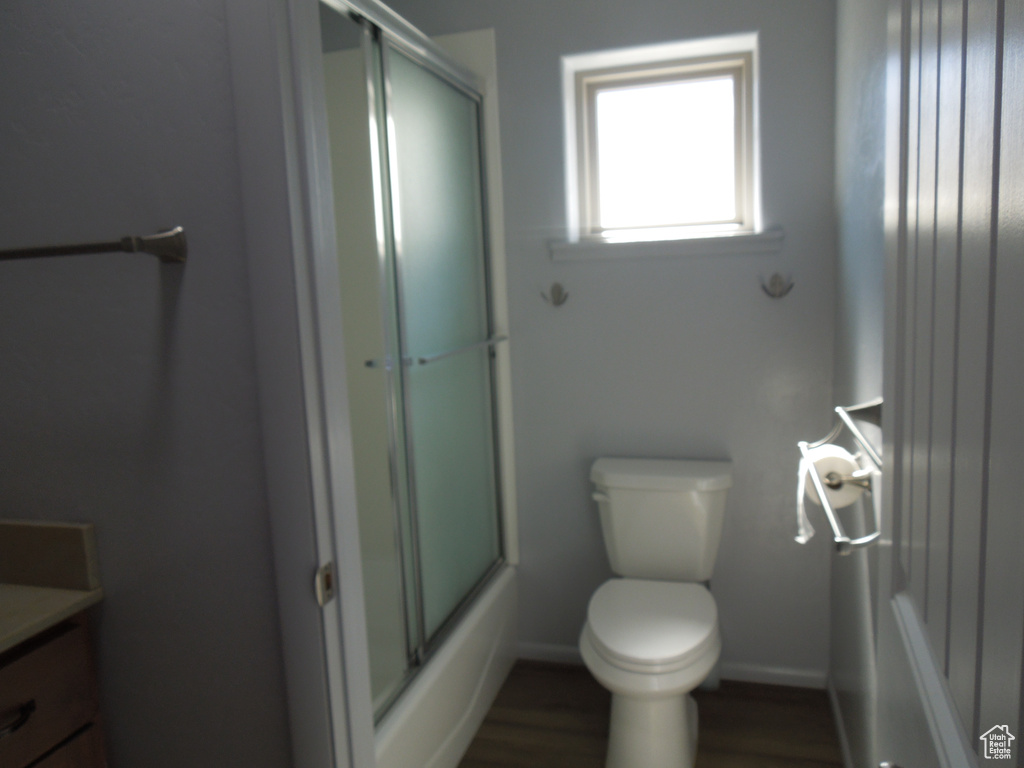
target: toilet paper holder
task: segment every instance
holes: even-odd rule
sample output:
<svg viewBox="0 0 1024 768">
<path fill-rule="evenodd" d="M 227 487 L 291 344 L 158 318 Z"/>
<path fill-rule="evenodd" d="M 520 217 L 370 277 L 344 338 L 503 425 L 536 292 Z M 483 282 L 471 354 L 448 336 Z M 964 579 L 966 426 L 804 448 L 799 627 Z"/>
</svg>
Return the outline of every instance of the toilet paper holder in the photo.
<svg viewBox="0 0 1024 768">
<path fill-rule="evenodd" d="M 838 516 L 829 501 L 825 488 L 839 489 L 846 482 L 870 489 L 870 479 L 874 472 L 882 470 L 882 462 L 880 454 L 855 424 L 850 414 L 857 414 L 858 418 L 880 425 L 883 399 L 879 398 L 859 405 L 845 407 L 837 406 L 835 410 L 839 420 L 826 437 L 812 443 L 805 441 L 798 442 L 798 447 L 809 469 L 809 475 L 833 532 L 836 551 L 841 555 L 846 555 L 853 551 L 870 545 L 880 537 L 881 530 L 852 540 L 846 535 Z M 842 432 L 844 427 L 848 429 L 856 442 L 874 468 L 854 471 L 848 476 L 830 472 L 824 479 L 820 475 L 810 455 L 812 449 L 830 442 Z"/>
<path fill-rule="evenodd" d="M 863 469 L 849 474 L 840 474 L 834 471 L 826 473 L 823 479 L 825 486 L 830 489 L 837 490 L 845 484 L 855 485 L 866 490 L 871 490 L 871 470 Z"/>
</svg>

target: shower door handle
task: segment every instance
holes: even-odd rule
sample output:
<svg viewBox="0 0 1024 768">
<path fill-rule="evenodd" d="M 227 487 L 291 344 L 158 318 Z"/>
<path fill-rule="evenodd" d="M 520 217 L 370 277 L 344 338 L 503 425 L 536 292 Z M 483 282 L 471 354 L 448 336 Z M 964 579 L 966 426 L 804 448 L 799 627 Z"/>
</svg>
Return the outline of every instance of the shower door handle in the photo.
<svg viewBox="0 0 1024 768">
<path fill-rule="evenodd" d="M 366 360 L 364 363 L 364 367 L 371 369 L 382 369 L 388 371 L 392 370 L 392 361 L 390 357 L 384 356 L 386 357 Z"/>
</svg>

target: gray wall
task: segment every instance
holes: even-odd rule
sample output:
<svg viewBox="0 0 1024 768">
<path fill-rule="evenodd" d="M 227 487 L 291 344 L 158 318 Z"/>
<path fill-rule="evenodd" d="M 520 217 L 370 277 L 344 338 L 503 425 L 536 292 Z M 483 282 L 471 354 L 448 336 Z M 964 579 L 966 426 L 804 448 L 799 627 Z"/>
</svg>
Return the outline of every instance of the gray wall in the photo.
<svg viewBox="0 0 1024 768">
<path fill-rule="evenodd" d="M 884 245 L 883 214 L 885 159 L 885 112 L 886 0 L 837 0 L 836 124 L 836 199 L 838 234 L 838 263 L 836 307 L 835 394 L 838 404 L 848 404 L 882 395 L 882 354 L 884 311 Z"/>
<path fill-rule="evenodd" d="M 828 550 L 821 536 L 803 549 L 793 542 L 797 439 L 821 436 L 830 424 L 834 285 L 833 167 L 834 5 L 820 0 L 640 0 L 631 3 L 452 0 L 442 3 L 395 0 L 391 6 L 430 35 L 494 26 L 497 40 L 512 349 L 521 558 L 521 638 L 528 653 L 558 655 L 575 647 L 590 593 L 610 575 L 586 475 L 592 460 L 601 455 L 731 458 L 736 466 L 719 563 L 712 586 L 723 618 L 725 675 L 746 676 L 772 670 L 798 671 L 791 679 L 822 682 L 827 662 Z M 564 190 L 559 56 L 566 54 L 753 30 L 761 31 L 761 129 L 765 224 L 785 227 L 786 239 L 782 254 L 552 263 L 545 241 L 564 236 Z M 797 286 L 784 300 L 772 301 L 760 290 L 759 281 L 777 271 L 792 276 Z M 539 294 L 555 281 L 563 282 L 571 296 L 561 309 L 544 304 Z"/>
<path fill-rule="evenodd" d="M 837 404 L 854 404 L 882 395 L 885 249 L 883 219 L 885 162 L 886 0 L 837 0 L 836 135 L 836 199 L 838 234 L 838 265 L 836 303 L 835 396 Z M 837 714 L 852 765 L 875 765 L 875 657 L 874 602 L 878 549 L 874 547 L 843 557 L 832 557 L 831 590 L 830 678 L 836 694 Z M 865 499 L 840 513 L 850 536 L 865 535 L 871 522 L 871 500 Z M 866 428 L 877 446 L 881 444 L 879 431 Z"/>
<path fill-rule="evenodd" d="M 4 517 L 93 521 L 97 529 L 105 601 L 95 611 L 102 704 L 113 766 L 280 766 L 288 763 L 288 740 L 259 433 L 231 88 L 222 0 L 140 5 L 112 0 L 34 2 L 18 0 L 0 5 L 0 248 L 146 234 L 165 226 L 184 225 L 191 244 L 191 262 L 183 269 L 140 256 L 112 255 L 0 264 L 0 512 Z"/>
</svg>

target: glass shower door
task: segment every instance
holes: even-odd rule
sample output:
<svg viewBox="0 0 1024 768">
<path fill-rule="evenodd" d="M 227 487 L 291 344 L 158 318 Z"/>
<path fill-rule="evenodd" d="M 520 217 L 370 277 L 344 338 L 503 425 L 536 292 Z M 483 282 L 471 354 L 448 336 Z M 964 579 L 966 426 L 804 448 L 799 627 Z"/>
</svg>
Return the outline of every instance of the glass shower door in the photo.
<svg viewBox="0 0 1024 768">
<path fill-rule="evenodd" d="M 479 104 L 477 99 L 393 46 L 385 44 L 386 99 L 394 234 L 402 332 L 403 384 L 417 568 L 420 578 L 420 621 L 427 645 L 500 560 L 501 550 L 494 438 L 492 370 L 493 344 L 489 314 L 479 130 Z"/>
<path fill-rule="evenodd" d="M 370 679 L 375 715 L 380 720 L 501 560 L 492 376 L 493 357 L 479 132 L 479 97 L 416 58 L 363 17 L 321 2 L 320 12 L 328 141 L 332 181 L 347 390 L 370 659 Z"/>
<path fill-rule="evenodd" d="M 370 647 L 370 673 L 374 710 L 380 713 L 397 696 L 412 667 L 420 643 L 415 610 L 413 566 L 410 546 L 405 546 L 411 529 L 406 479 L 403 412 L 400 406 L 401 373 L 395 293 L 394 262 L 389 254 L 387 210 L 381 203 L 380 152 L 383 145 L 380 46 L 371 28 L 321 3 L 320 7 L 326 112 L 332 176 L 342 319 L 346 350 L 346 377 L 360 535 L 367 628 Z"/>
</svg>

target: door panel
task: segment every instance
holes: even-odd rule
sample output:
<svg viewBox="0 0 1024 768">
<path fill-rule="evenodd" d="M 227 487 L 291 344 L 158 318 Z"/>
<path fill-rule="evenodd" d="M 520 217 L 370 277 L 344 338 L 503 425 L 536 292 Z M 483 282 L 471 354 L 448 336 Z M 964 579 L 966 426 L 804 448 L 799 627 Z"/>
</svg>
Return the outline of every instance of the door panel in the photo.
<svg viewBox="0 0 1024 768">
<path fill-rule="evenodd" d="M 934 258 L 936 153 L 938 92 L 937 44 L 939 5 L 938 0 L 924 0 L 918 8 L 919 48 L 917 56 L 918 82 L 917 136 L 914 149 L 917 157 L 916 178 L 912 180 L 916 193 L 916 216 L 912 238 L 913 250 L 908 253 L 908 267 L 913 285 L 913 305 L 907 307 L 909 332 L 908 363 L 911 367 L 909 383 L 911 396 L 907 410 L 911 430 L 908 437 L 909 459 L 909 559 L 906 563 L 909 585 L 919 605 L 927 606 L 926 595 L 929 583 L 928 548 L 931 518 L 929 473 L 931 461 L 931 413 L 929 393 L 932 382 L 931 362 L 934 350 Z"/>
<path fill-rule="evenodd" d="M 901 284 L 905 287 L 901 293 L 901 346 L 903 353 L 897 358 L 902 369 L 900 373 L 907 386 L 913 388 L 915 380 L 914 308 L 916 304 L 917 286 L 914 256 L 918 253 L 918 182 L 920 111 L 914 106 L 920 103 L 921 19 L 920 6 L 916 4 L 907 10 L 904 25 L 909 36 L 904 54 L 908 62 L 907 97 L 910 107 L 907 111 L 905 133 L 907 144 L 904 158 L 906 193 L 903 203 L 905 220 L 900 234 L 905 247 L 899 266 Z M 912 471 L 913 465 L 914 408 L 910 407 L 897 411 L 905 441 L 896 446 L 901 455 L 900 467 L 901 477 L 892 486 L 900 492 L 899 535 L 893 540 L 898 546 L 900 573 L 909 574 L 911 570 L 911 550 L 914 516 Z"/>
<path fill-rule="evenodd" d="M 1024 345 L 1020 336 L 1024 328 L 1024 111 L 1024 2 L 1006 2 L 1002 28 L 999 150 L 997 154 L 998 194 L 996 239 L 990 297 L 991 326 L 990 421 L 987 444 L 985 566 L 979 720 L 982 732 L 996 724 L 1007 724 L 1018 739 L 1023 738 L 1021 705 L 1022 653 L 1024 642 L 1024 615 L 1021 586 L 1024 582 L 1024 557 L 1021 550 L 1024 537 L 1020 476 L 1024 430 Z"/>
<path fill-rule="evenodd" d="M 890 105 L 890 120 L 900 120 L 890 161 L 898 163 L 888 180 L 890 263 L 886 337 L 895 343 L 886 356 L 887 446 L 886 476 L 892 479 L 884 528 L 892 537 L 879 554 L 879 757 L 903 766 L 977 766 L 985 732 L 1002 725 L 1019 737 L 1024 723 L 1021 710 L 1024 639 L 1024 520 L 1019 499 L 1024 351 L 1019 335 L 1024 327 L 1024 84 L 1022 73 L 1022 3 L 1017 0 L 907 0 L 892 4 L 901 32 L 891 49 L 902 105 Z"/>
<path fill-rule="evenodd" d="M 984 568 L 982 553 L 985 511 L 982 507 L 988 353 L 988 298 L 992 225 L 992 167 L 994 132 L 996 2 L 967 2 L 964 102 L 963 168 L 961 179 L 961 247 L 958 273 L 960 318 L 957 351 L 958 360 L 955 407 L 955 436 L 956 456 L 953 502 L 955 534 L 952 576 L 949 677 L 957 707 L 969 733 L 975 729 L 977 645 L 980 576 Z"/>
<path fill-rule="evenodd" d="M 929 586 L 925 610 L 932 646 L 944 669 L 948 667 L 948 597 L 950 592 L 952 475 L 953 459 L 953 400 L 956 365 L 956 338 L 958 323 L 957 267 L 959 256 L 959 221 L 960 132 L 963 32 L 963 3 L 947 0 L 939 6 L 938 100 L 943 109 L 938 110 L 935 236 L 935 276 L 931 412 L 931 461 L 930 476 L 931 520 L 928 545 Z"/>
</svg>

